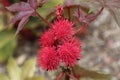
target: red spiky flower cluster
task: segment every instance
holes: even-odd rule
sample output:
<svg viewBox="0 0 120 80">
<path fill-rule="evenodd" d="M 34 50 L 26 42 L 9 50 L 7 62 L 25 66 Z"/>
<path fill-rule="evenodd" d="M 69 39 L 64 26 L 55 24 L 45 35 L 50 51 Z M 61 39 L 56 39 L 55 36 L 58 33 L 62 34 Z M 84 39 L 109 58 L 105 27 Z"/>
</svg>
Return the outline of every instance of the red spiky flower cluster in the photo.
<svg viewBox="0 0 120 80">
<path fill-rule="evenodd" d="M 73 66 L 76 64 L 78 59 L 80 59 L 81 47 L 81 42 L 75 37 L 74 36 L 74 30 L 73 25 L 75 24 L 70 21 L 66 19 L 61 18 L 61 16 L 60 16 L 62 11 L 59 10 L 63 10 L 59 5 L 56 12 L 57 16 L 57 19 L 49 30 L 43 34 L 40 40 L 41 46 L 42 46 L 42 50 L 39 50 L 38 61 L 39 64 L 43 69 L 48 70 L 53 70 L 57 69 L 60 64 L 60 63 L 64 63 L 66 67 Z"/>
</svg>

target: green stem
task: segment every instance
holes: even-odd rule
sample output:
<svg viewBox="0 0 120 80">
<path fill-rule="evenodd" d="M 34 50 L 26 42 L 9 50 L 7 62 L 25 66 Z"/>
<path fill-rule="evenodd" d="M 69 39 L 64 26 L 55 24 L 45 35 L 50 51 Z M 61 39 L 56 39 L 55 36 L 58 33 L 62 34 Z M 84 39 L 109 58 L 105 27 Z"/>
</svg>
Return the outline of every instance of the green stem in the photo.
<svg viewBox="0 0 120 80">
<path fill-rule="evenodd" d="M 38 13 L 36 11 L 37 16 L 42 20 L 48 25 L 49 25 L 51 28 L 52 24 L 44 18 Z"/>
</svg>

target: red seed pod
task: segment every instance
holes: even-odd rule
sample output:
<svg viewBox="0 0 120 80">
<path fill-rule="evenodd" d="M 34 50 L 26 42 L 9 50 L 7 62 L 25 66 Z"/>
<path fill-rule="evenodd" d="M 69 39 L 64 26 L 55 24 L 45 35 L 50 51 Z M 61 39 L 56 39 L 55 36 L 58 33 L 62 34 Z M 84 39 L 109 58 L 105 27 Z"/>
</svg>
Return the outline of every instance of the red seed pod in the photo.
<svg viewBox="0 0 120 80">
<path fill-rule="evenodd" d="M 58 4 L 56 11 L 56 15 L 58 19 L 60 19 L 62 15 L 63 11 L 63 7 L 59 5 Z"/>
</svg>

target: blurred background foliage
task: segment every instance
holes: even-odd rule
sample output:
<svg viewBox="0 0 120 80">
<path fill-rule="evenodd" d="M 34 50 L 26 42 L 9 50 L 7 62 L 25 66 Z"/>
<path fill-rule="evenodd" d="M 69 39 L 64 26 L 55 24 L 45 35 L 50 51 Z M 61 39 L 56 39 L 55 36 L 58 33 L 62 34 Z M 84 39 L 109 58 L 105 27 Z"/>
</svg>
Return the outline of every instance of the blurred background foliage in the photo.
<svg viewBox="0 0 120 80">
<path fill-rule="evenodd" d="M 10 57 L 7 64 L 7 68 L 8 76 L 4 75 L 5 74 L 0 73 L 0 80 L 44 80 L 46 79 L 42 76 L 36 76 L 34 75 L 35 69 L 36 59 L 34 58 L 32 58 L 28 60 L 25 62 L 24 63 L 22 67 L 20 68 L 15 60 L 11 57 Z"/>
<path fill-rule="evenodd" d="M 10 58 L 11 54 L 12 56 L 14 52 L 17 45 L 17 39 L 18 41 L 17 37 L 14 37 L 14 34 L 16 29 L 17 23 L 16 24 L 8 25 L 7 25 L 12 17 L 13 17 L 14 14 L 11 13 L 5 9 L 5 7 L 12 4 L 21 1 L 19 0 L 4 0 L 3 3 L 4 1 L 3 5 L 1 2 L 0 5 L 0 44 L 1 42 L 0 47 L 0 63 L 1 63 L 7 60 L 9 56 Z M 21 35 L 23 35 L 24 38 L 23 39 L 31 40 L 35 38 L 36 35 L 37 37 L 43 32 L 37 31 L 36 31 L 39 27 L 43 27 L 45 29 L 44 27 L 46 27 L 45 23 L 42 21 L 37 17 L 31 17 L 29 22 L 25 25 L 25 27 L 18 36 Z M 48 0 L 45 5 L 38 9 L 38 11 L 45 19 L 47 15 L 54 10 L 55 10 L 55 6 L 59 4 L 63 4 L 63 0 Z M 26 0 L 20 0 L 23 1 L 28 1 Z"/>
<path fill-rule="evenodd" d="M 10 57 L 7 64 L 7 68 L 8 76 L 4 75 L 5 74 L 0 73 L 0 80 L 45 80 L 47 79 L 46 76 L 37 76 L 34 74 L 35 72 L 36 58 L 32 58 L 28 60 L 25 62 L 24 63 L 22 67 L 20 68 L 14 58 Z M 83 80 L 81 79 L 88 77 L 95 80 L 110 80 L 110 78 L 108 74 L 97 72 L 95 71 L 91 71 L 83 68 L 77 65 L 74 67 L 74 70 L 77 78 L 78 76 L 79 78 L 79 80 Z M 61 80 L 64 80 L 64 76 L 63 76 Z M 57 77 L 56 73 L 55 76 Z M 58 71 L 57 73 L 59 73 Z"/>
<path fill-rule="evenodd" d="M 14 34 L 16 30 L 18 23 L 18 22 L 14 24 L 8 25 L 8 24 L 10 20 L 14 15 L 16 13 L 12 13 L 8 11 L 7 11 L 5 7 L 15 3 L 17 2 L 24 1 L 26 2 L 28 0 L 1 0 L 0 7 L 0 44 L 1 42 L 0 47 L 0 63 L 4 63 L 8 58 L 8 57 L 12 56 L 15 52 L 15 49 L 18 45 L 18 38 L 24 39 L 28 41 L 32 41 L 37 39 L 41 33 L 42 33 L 49 27 L 46 24 L 37 17 L 30 17 L 30 19 L 26 25 L 25 25 L 23 30 L 19 33 L 17 37 L 14 37 Z M 64 0 L 49 0 L 41 7 L 37 9 L 39 10 L 37 10 L 41 16 L 42 16 L 47 19 L 47 20 L 52 22 L 52 21 L 55 17 L 55 12 L 54 14 L 57 5 L 60 4 L 64 6 L 67 4 L 64 4 Z M 73 15 L 73 13 L 76 9 L 77 8 L 73 6 L 73 7 L 71 11 L 71 15 Z M 65 11 L 64 13 L 67 17 L 65 18 L 69 17 L 67 15 L 67 7 L 65 7 Z M 40 0 L 39 0 L 37 1 L 42 1 Z"/>
<path fill-rule="evenodd" d="M 18 42 L 22 39 L 27 41 L 25 42 L 32 42 L 32 43 L 38 40 L 39 36 L 46 30 L 49 28 L 46 24 L 37 17 L 30 17 L 30 18 L 29 22 L 25 25 L 23 30 L 15 37 L 14 36 L 18 23 L 9 25 L 9 26 L 7 25 L 10 20 L 14 15 L 14 13 L 12 13 L 6 10 L 5 7 L 20 1 L 28 1 L 26 0 L 3 0 L 7 2 L 5 3 L 0 3 L 0 65 L 5 64 L 6 64 L 7 61 L 7 70 L 8 76 L 2 73 L 0 75 L 0 80 L 45 80 L 45 76 L 36 76 L 35 74 L 36 62 L 36 58 L 26 59 L 28 60 L 20 65 L 21 67 L 18 66 L 18 64 L 14 58 L 11 57 L 17 55 L 16 52 L 15 53 L 17 47 L 19 47 L 19 45 L 23 45 Z M 64 1 L 65 0 L 48 0 L 46 4 L 41 7 L 37 10 L 42 16 L 52 22 L 55 17 L 54 10 L 55 12 L 55 6 L 59 4 L 65 6 Z M 103 72 L 92 71 L 90 70 L 84 69 L 84 68 L 77 65 L 76 67 L 75 65 L 75 70 L 77 74 L 80 74 L 80 80 L 86 80 L 83 78 L 89 77 L 90 79 L 97 80 L 110 80 L 110 76 L 107 74 Z M 90 6 L 93 7 L 89 9 L 85 7 L 84 6 L 83 4 L 83 10 L 88 13 L 94 13 L 97 7 Z M 87 30 L 84 30 L 83 32 L 78 35 L 82 35 L 87 33 Z M 76 9 L 76 7 L 74 7 L 73 6 L 71 16 Z M 66 8 L 68 7 L 65 7 L 65 14 L 64 12 L 65 16 L 67 13 Z M 89 1 L 87 0 L 80 0 L 83 1 Z M 73 18 L 72 18 L 73 20 L 75 19 Z M 42 0 L 38 0 L 40 1 Z M 37 54 L 36 52 L 35 54 Z M 17 76 L 14 76 L 15 75 Z"/>
</svg>

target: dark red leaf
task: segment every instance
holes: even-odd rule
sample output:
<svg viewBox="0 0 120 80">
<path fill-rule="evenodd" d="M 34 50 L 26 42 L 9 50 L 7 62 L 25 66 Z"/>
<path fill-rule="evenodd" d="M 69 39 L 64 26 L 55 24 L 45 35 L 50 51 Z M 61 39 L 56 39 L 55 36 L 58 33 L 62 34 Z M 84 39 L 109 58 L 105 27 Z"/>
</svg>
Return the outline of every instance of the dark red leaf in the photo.
<svg viewBox="0 0 120 80">
<path fill-rule="evenodd" d="M 10 5 L 10 4 L 9 0 L 1 0 L 2 3 L 5 7 Z"/>
<path fill-rule="evenodd" d="M 12 22 L 13 24 L 20 20 L 26 16 L 33 13 L 31 12 L 33 11 L 28 11 L 26 12 L 20 12 L 10 21 L 10 25 Z"/>
<path fill-rule="evenodd" d="M 29 4 L 32 6 L 30 7 L 37 8 L 38 4 L 37 5 L 37 0 L 29 0 Z"/>
<path fill-rule="evenodd" d="M 32 9 L 30 5 L 28 3 L 24 2 L 19 2 L 21 3 L 16 3 L 8 7 L 5 7 L 10 11 L 15 12 L 19 11 L 17 12 L 22 11 L 31 10 Z"/>
<path fill-rule="evenodd" d="M 98 15 L 99 16 L 100 15 L 104 8 L 103 6 L 96 14 L 92 13 L 90 14 L 85 14 L 79 6 L 77 12 L 76 10 L 74 16 L 76 16 L 80 22 L 87 23 L 88 24 L 96 19 Z"/>
<path fill-rule="evenodd" d="M 86 22 L 85 14 L 79 6 L 78 9 L 75 11 L 74 16 L 77 17 L 80 22 Z"/>
<path fill-rule="evenodd" d="M 16 34 L 18 34 L 20 30 L 21 31 L 23 27 L 26 23 L 27 23 L 29 19 L 28 20 L 29 16 L 25 16 L 24 19 L 23 17 L 18 26 L 18 28 L 16 32 Z"/>
<path fill-rule="evenodd" d="M 120 8 L 120 0 L 107 0 L 105 4 L 107 7 L 114 8 Z"/>
<path fill-rule="evenodd" d="M 100 2 L 100 0 L 98 1 L 103 4 L 102 5 L 104 5 L 105 7 L 108 8 L 109 10 L 112 14 L 116 22 L 119 26 L 120 27 L 120 0 L 103 0 L 103 3 L 102 2 Z M 101 1 L 102 1 L 102 0 Z"/>
<path fill-rule="evenodd" d="M 37 0 L 29 0 L 27 4 L 27 2 L 24 2 L 16 3 L 8 7 L 6 7 L 9 11 L 14 12 L 18 12 L 16 16 L 14 17 L 13 18 L 10 22 L 11 23 L 15 23 L 20 20 L 21 20 L 19 24 L 18 25 L 17 32 L 15 33 L 17 33 L 21 30 L 28 20 L 30 16 L 34 16 L 36 13 L 37 4 Z"/>
</svg>

